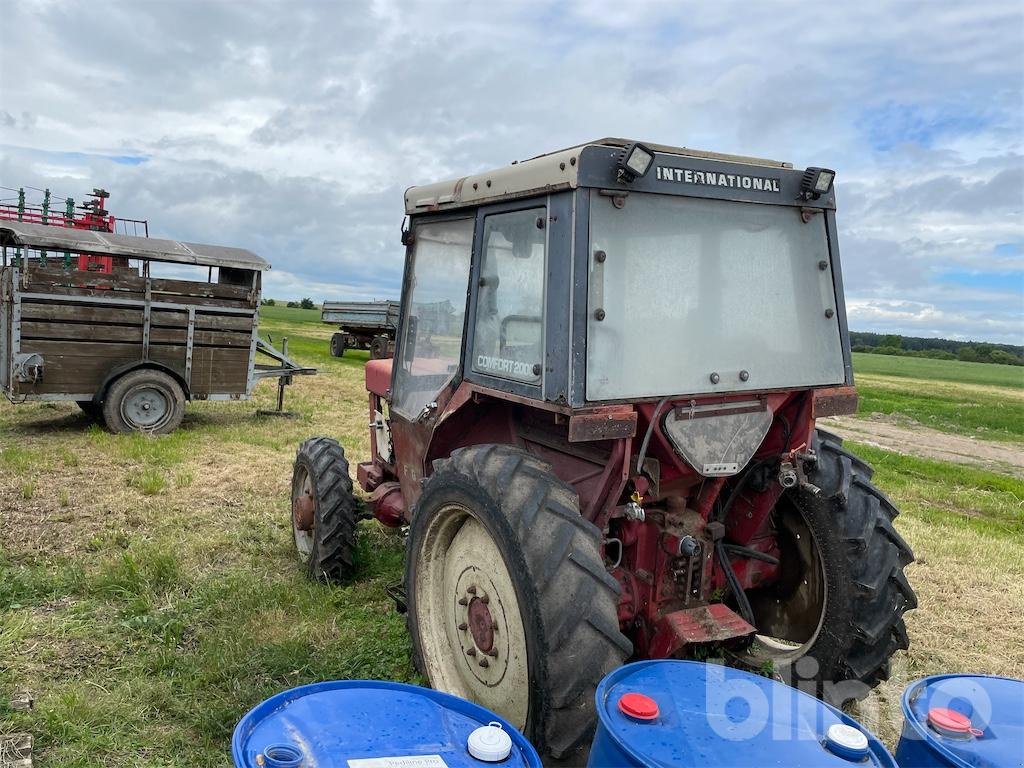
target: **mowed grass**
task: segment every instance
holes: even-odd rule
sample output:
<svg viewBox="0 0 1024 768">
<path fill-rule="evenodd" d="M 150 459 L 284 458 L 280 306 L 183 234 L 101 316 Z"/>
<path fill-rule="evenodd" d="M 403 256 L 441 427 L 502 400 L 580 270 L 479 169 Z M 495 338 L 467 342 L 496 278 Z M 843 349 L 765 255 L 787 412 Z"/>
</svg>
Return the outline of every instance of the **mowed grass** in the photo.
<svg viewBox="0 0 1024 768">
<path fill-rule="evenodd" d="M 338 437 L 355 462 L 369 453 L 362 372 L 367 353 L 351 352 L 336 360 L 326 350 L 332 327 L 320 325 L 318 312 L 264 306 L 260 330 L 279 345 L 287 335 L 292 357 L 321 369 L 317 377 L 296 377 L 285 402 L 296 418 L 258 417 L 255 409 L 275 406 L 275 384 L 261 383 L 253 403 L 191 403 L 182 430 L 163 438 L 113 436 L 89 421 L 71 404 L 0 404 L 0 688 L 0 733 L 25 730 L 35 735 L 37 764 L 45 766 L 227 766 L 232 728 L 248 708 L 283 688 L 324 679 L 373 678 L 416 681 L 404 622 L 384 590 L 402 577 L 403 541 L 372 523 L 362 523 L 359 539 L 359 572 L 348 585 L 328 586 L 309 582 L 294 557 L 289 516 L 290 465 L 299 442 L 318 433 Z M 27 714 L 5 707 L 15 691 L 29 691 L 36 707 Z"/>
<path fill-rule="evenodd" d="M 181 431 L 161 439 L 112 436 L 83 417 L 72 404 L 0 406 L 0 732 L 27 731 L 35 735 L 37 764 L 48 768 L 230 766 L 229 743 L 233 726 L 252 705 L 285 688 L 325 679 L 367 677 L 416 682 L 407 633 L 384 589 L 402 576 L 403 540 L 368 521 L 359 527 L 359 574 L 345 586 L 309 583 L 294 557 L 289 518 L 289 487 L 294 449 L 304 438 L 319 434 L 336 436 L 354 462 L 369 454 L 362 352 L 331 359 L 326 347 L 333 328 L 320 324 L 318 311 L 263 307 L 261 329 L 278 344 L 287 335 L 292 356 L 321 370 L 316 377 L 297 377 L 285 403 L 297 418 L 256 417 L 256 408 L 273 408 L 276 392 L 271 382 L 260 385 L 254 403 L 193 403 Z M 909 575 L 921 598 L 921 608 L 909 616 L 912 650 L 898 657 L 894 677 L 861 706 L 867 720 L 882 712 L 877 726 L 892 743 L 900 686 L 911 677 L 956 669 L 1024 676 L 1024 535 L 1021 523 L 1022 482 L 1001 475 L 917 460 L 863 446 L 851 446 L 877 465 L 876 480 L 904 511 L 896 524 L 919 556 Z M 19 713 L 3 708 L 14 691 L 30 691 L 35 709 Z"/>
<path fill-rule="evenodd" d="M 894 356 L 863 353 L 853 353 L 855 372 L 902 378 L 945 381 L 976 385 L 1024 389 L 1024 366 L 1016 366 L 958 361 Z"/>
<path fill-rule="evenodd" d="M 863 417 L 882 414 L 898 421 L 914 422 L 941 431 L 1007 442 L 1024 442 L 1024 367 L 854 353 L 855 379 L 860 396 L 859 415 Z"/>
<path fill-rule="evenodd" d="M 909 682 L 933 674 L 963 672 L 1024 678 L 1024 480 L 944 462 L 923 460 L 851 442 L 846 446 L 875 466 L 874 482 L 887 493 L 901 511 L 895 526 L 913 548 L 916 560 L 906 571 L 919 599 L 919 607 L 905 616 L 911 644 L 909 651 L 895 655 L 891 677 L 851 710 L 853 714 L 893 749 L 900 736 L 901 721 L 900 696 Z"/>
</svg>

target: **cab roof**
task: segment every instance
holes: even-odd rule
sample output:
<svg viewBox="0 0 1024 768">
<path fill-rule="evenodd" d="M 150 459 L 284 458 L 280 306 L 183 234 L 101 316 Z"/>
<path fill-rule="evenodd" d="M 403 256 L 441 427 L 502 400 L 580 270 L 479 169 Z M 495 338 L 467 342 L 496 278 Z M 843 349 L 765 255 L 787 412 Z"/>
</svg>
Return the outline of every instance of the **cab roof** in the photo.
<svg viewBox="0 0 1024 768">
<path fill-rule="evenodd" d="M 405 209 L 407 215 L 476 206 L 488 203 L 575 188 L 579 185 L 580 160 L 584 150 L 589 147 L 622 148 L 635 142 L 631 139 L 606 137 L 513 163 L 505 167 L 482 173 L 441 182 L 411 187 L 405 192 Z M 772 168 L 792 169 L 792 164 L 786 162 L 643 142 L 639 141 L 655 153 Z"/>
</svg>

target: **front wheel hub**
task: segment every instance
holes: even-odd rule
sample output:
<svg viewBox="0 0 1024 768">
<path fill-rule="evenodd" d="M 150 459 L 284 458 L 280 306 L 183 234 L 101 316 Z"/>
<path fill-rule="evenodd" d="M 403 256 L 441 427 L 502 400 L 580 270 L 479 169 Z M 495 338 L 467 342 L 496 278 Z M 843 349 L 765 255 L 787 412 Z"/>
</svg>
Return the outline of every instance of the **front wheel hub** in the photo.
<svg viewBox="0 0 1024 768">
<path fill-rule="evenodd" d="M 455 616 L 457 620 L 457 635 L 467 669 L 478 682 L 484 686 L 490 688 L 501 684 L 508 668 L 510 653 L 508 628 L 501 625 L 506 622 L 504 604 L 495 584 L 481 568 L 471 567 L 462 571 L 457 580 L 456 587 Z"/>
<path fill-rule="evenodd" d="M 312 530 L 314 526 L 315 503 L 311 493 L 303 493 L 295 498 L 293 505 L 293 514 L 296 528 L 300 531 L 307 532 Z"/>
<path fill-rule="evenodd" d="M 493 650 L 494 642 L 494 632 L 497 626 L 492 617 L 486 602 L 479 597 L 474 597 L 469 603 L 468 608 L 469 628 L 474 642 L 477 648 L 485 653 Z"/>
</svg>

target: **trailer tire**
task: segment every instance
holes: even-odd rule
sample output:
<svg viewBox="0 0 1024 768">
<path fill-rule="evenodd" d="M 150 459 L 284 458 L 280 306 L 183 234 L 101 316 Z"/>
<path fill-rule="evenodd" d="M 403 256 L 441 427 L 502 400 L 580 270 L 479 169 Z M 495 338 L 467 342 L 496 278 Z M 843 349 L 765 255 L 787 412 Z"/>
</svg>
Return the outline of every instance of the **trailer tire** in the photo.
<svg viewBox="0 0 1024 768">
<path fill-rule="evenodd" d="M 76 404 L 85 416 L 93 420 L 101 420 L 103 417 L 103 403 L 91 400 L 76 401 Z"/>
<path fill-rule="evenodd" d="M 341 357 L 343 356 L 347 346 L 347 333 L 334 333 L 331 338 L 330 343 L 330 351 L 332 356 L 337 357 Z"/>
<path fill-rule="evenodd" d="M 792 502 L 782 515 L 797 513 L 812 542 L 806 545 L 815 550 L 823 583 L 816 587 L 822 604 L 816 631 L 799 651 L 791 654 L 774 671 L 787 683 L 810 691 L 837 707 L 864 698 L 871 689 L 889 677 L 890 659 L 897 650 L 907 650 L 909 643 L 903 615 L 917 606 L 917 598 L 903 570 L 914 560 L 911 549 L 891 524 L 899 512 L 892 503 L 871 481 L 872 467 L 843 448 L 841 438 L 818 429 L 812 443 L 818 462 L 808 471 L 808 480 L 820 488 L 819 494 L 797 486 L 782 497 Z M 772 605 L 794 599 L 769 590 L 747 592 L 757 616 L 780 615 Z M 807 553 L 804 549 L 803 586 L 814 580 Z M 764 640 L 757 640 L 750 650 L 757 659 L 759 646 L 763 654 Z M 789 580 L 795 595 L 803 591 L 800 582 Z M 798 605 L 806 601 L 806 595 L 793 601 Z"/>
<path fill-rule="evenodd" d="M 383 359 L 388 357 L 388 352 L 389 340 L 387 336 L 383 335 L 378 335 L 373 338 L 370 343 L 370 355 L 371 359 Z"/>
<path fill-rule="evenodd" d="M 448 459 L 437 461 L 414 508 L 406 558 L 407 616 L 415 659 L 433 687 L 472 699 L 510 719 L 542 753 L 563 758 L 589 739 L 595 724 L 594 700 L 597 683 L 632 654 L 632 643 L 620 632 L 617 614 L 619 584 L 605 569 L 600 530 L 580 515 L 577 492 L 553 474 L 549 464 L 520 449 L 504 445 L 480 445 L 456 450 Z"/>
<path fill-rule="evenodd" d="M 292 491 L 292 527 L 296 550 L 311 580 L 341 582 L 355 573 L 356 529 L 357 515 L 360 505 L 353 493 L 353 486 L 343 448 L 336 440 L 324 437 L 314 437 L 303 442 L 298 449 L 293 468 Z M 310 516 L 306 524 L 302 524 L 303 502 L 306 506 L 305 514 Z M 309 521 L 313 524 L 311 530 L 302 530 Z"/>
<path fill-rule="evenodd" d="M 114 380 L 105 393 L 102 409 L 103 418 L 110 431 L 119 434 L 138 432 L 156 435 L 163 435 L 172 432 L 180 426 L 184 414 L 185 398 L 183 390 L 178 381 L 163 371 L 143 368 L 131 371 Z"/>
</svg>

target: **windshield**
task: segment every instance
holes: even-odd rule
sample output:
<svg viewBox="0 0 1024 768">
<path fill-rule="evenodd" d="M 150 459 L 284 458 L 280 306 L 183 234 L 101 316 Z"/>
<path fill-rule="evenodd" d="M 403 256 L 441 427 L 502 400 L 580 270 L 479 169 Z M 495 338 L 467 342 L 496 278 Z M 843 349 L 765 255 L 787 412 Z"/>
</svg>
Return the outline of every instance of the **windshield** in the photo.
<svg viewBox="0 0 1024 768">
<path fill-rule="evenodd" d="M 586 394 L 588 401 L 837 384 L 844 382 L 844 364 L 824 219 L 820 212 L 804 224 L 799 208 L 631 192 L 620 209 L 607 197 L 595 195 L 592 203 Z"/>
</svg>

